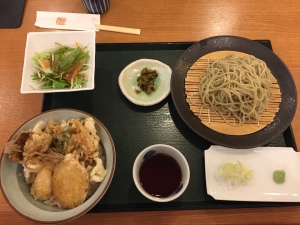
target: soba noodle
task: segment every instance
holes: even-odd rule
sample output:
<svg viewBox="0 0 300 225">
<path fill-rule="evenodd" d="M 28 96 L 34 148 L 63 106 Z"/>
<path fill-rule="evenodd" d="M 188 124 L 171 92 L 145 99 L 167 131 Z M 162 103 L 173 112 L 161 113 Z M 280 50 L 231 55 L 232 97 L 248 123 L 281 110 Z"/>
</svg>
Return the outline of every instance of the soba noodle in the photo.
<svg viewBox="0 0 300 225">
<path fill-rule="evenodd" d="M 239 57 L 233 54 L 217 59 L 208 65 L 207 72 L 201 76 L 199 88 L 199 94 L 202 100 L 202 104 L 200 112 L 200 119 L 201 117 L 201 112 L 205 107 L 220 115 L 227 124 L 234 126 L 239 126 L 245 123 L 259 123 L 261 111 L 266 110 L 269 101 L 272 96 L 272 92 L 270 88 L 272 75 L 266 64 L 262 60 L 258 59 L 253 56 Z"/>
</svg>

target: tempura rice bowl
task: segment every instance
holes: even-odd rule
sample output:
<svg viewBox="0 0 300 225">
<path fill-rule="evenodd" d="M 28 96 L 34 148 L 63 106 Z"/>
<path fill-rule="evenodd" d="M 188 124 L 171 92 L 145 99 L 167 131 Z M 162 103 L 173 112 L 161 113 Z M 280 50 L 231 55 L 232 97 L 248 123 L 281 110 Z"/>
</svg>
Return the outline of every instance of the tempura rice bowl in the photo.
<svg viewBox="0 0 300 225">
<path fill-rule="evenodd" d="M 12 136 L 10 140 L 15 139 L 21 131 L 32 129 L 38 121 L 42 121 L 46 122 L 51 119 L 56 121 L 67 120 L 74 118 L 83 118 L 92 117 L 95 122 L 95 127 L 103 145 L 105 150 L 106 160 L 106 166 L 107 174 L 93 195 L 80 205 L 72 209 L 67 210 L 54 206 L 47 205 L 43 202 L 34 199 L 30 192 L 30 186 L 25 181 L 23 173 L 23 166 L 19 163 L 9 161 L 7 154 L 2 153 L 1 158 L 0 170 L 1 191 L 8 204 L 20 215 L 35 222 L 49 223 L 66 222 L 74 219 L 84 214 L 97 204 L 99 200 L 103 197 L 109 186 L 113 177 L 114 171 L 115 170 L 116 156 L 114 144 L 112 139 L 107 129 L 98 119 L 93 116 L 81 111 L 72 109 L 56 109 L 58 110 L 53 110 L 42 113 L 31 119 L 22 125 Z"/>
</svg>

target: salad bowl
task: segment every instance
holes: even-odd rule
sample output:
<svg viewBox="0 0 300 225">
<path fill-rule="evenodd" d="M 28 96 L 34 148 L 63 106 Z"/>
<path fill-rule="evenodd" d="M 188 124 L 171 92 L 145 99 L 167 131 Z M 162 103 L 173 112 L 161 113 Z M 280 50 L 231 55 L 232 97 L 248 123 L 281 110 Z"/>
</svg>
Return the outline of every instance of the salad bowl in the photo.
<svg viewBox="0 0 300 225">
<path fill-rule="evenodd" d="M 90 90 L 94 89 L 95 57 L 95 31 L 61 31 L 59 32 L 29 32 L 27 36 L 23 68 L 21 87 L 20 91 L 22 94 L 33 93 L 41 93 L 62 92 L 79 91 Z M 72 59 L 70 59 L 70 51 L 74 55 Z M 58 52 L 58 49 L 62 49 L 65 48 L 65 51 Z M 62 64 L 66 66 L 58 66 Z M 71 49 L 66 49 L 67 46 Z M 80 76 L 80 79 L 76 79 Z"/>
</svg>

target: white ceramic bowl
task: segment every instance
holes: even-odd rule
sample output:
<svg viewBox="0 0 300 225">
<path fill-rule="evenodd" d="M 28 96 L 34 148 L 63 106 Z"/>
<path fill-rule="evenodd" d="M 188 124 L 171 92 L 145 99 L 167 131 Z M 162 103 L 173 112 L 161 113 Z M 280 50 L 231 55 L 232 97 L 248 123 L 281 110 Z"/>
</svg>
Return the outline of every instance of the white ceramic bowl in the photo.
<svg viewBox="0 0 300 225">
<path fill-rule="evenodd" d="M 22 78 L 21 88 L 20 90 L 22 94 L 31 93 L 39 93 L 62 92 L 78 91 L 89 90 L 94 89 L 95 58 L 95 31 L 61 31 L 59 32 L 29 32 L 27 35 L 26 45 L 24 59 Z M 88 81 L 83 87 L 79 88 L 49 89 L 45 89 L 41 88 L 40 82 L 32 80 L 31 75 L 38 70 L 34 66 L 32 58 L 34 55 L 36 53 L 55 49 L 55 44 L 56 42 L 63 45 L 71 46 L 75 46 L 77 41 L 81 46 L 86 46 L 90 57 L 88 61 Z"/>
<path fill-rule="evenodd" d="M 124 95 L 128 100 L 137 105 L 145 106 L 149 106 L 157 104 L 163 100 L 169 95 L 170 91 L 170 83 L 172 71 L 169 66 L 157 60 L 151 59 L 141 59 L 135 61 L 131 63 L 122 70 L 119 76 L 118 82 L 121 90 Z M 140 92 L 138 95 L 134 90 L 138 88 L 137 83 L 137 79 L 141 72 L 146 66 L 149 69 L 155 69 L 159 76 L 155 79 L 154 84 L 157 90 L 149 95 L 144 92 Z"/>
<path fill-rule="evenodd" d="M 75 208 L 68 210 L 62 209 L 55 206 L 51 207 L 40 201 L 36 201 L 30 193 L 29 187 L 25 182 L 23 174 L 23 168 L 21 164 L 12 162 L 9 162 L 7 154 L 2 153 L 0 163 L 0 178 L 1 190 L 8 204 L 20 215 L 26 218 L 26 219 L 41 223 L 58 223 L 72 220 L 88 212 L 92 207 L 98 203 L 108 189 L 113 177 L 116 163 L 116 155 L 113 140 L 105 126 L 97 119 L 87 113 L 81 111 L 70 109 L 59 109 L 55 110 L 51 110 L 36 116 L 25 123 L 13 134 L 10 140 L 16 138 L 18 134 L 21 130 L 27 130 L 34 127 L 34 125 L 39 121 L 47 122 L 50 118 L 59 121 L 63 119 L 68 120 L 72 118 L 80 118 L 93 117 L 95 121 L 95 125 L 97 133 L 100 137 L 105 149 L 106 157 L 106 168 L 108 172 L 106 176 L 94 194 L 82 204 Z"/>
<path fill-rule="evenodd" d="M 133 179 L 135 184 L 137 188 L 140 192 L 142 194 L 147 198 L 153 201 L 160 202 L 168 202 L 174 200 L 183 194 L 187 187 L 189 182 L 190 177 L 190 173 L 189 166 L 187 161 L 181 152 L 175 148 L 171 146 L 162 144 L 158 144 L 147 147 L 142 151 L 141 151 L 134 162 L 132 174 L 133 172 Z M 144 160 L 156 153 L 163 153 L 168 155 L 172 157 L 179 163 L 182 173 L 182 184 L 176 192 L 171 195 L 167 197 L 162 198 L 156 197 L 152 195 L 145 191 L 140 182 L 139 173 L 140 168 Z"/>
</svg>

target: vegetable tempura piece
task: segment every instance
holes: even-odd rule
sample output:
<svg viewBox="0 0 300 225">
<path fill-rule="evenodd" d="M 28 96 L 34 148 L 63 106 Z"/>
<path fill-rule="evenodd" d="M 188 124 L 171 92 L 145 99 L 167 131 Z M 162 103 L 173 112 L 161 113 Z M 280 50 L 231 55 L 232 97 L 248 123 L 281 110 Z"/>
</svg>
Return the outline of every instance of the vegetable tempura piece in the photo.
<svg viewBox="0 0 300 225">
<path fill-rule="evenodd" d="M 107 173 L 107 170 L 104 168 L 102 160 L 99 158 L 94 158 L 95 163 L 96 161 L 96 166 L 91 170 L 90 175 L 90 179 L 95 182 L 102 182 L 105 177 Z"/>
<path fill-rule="evenodd" d="M 38 172 L 31 187 L 31 193 L 34 197 L 36 199 L 43 200 L 41 201 L 49 200 L 52 194 L 52 179 L 53 169 L 49 167 L 44 167 Z"/>
<path fill-rule="evenodd" d="M 10 161 L 14 162 L 18 162 L 22 160 L 23 158 L 24 145 L 29 137 L 29 132 L 23 132 L 21 133 L 20 133 L 16 140 L 9 141 L 5 146 L 4 149 L 4 153 L 8 154 L 8 157 Z"/>
<path fill-rule="evenodd" d="M 55 199 L 58 203 L 60 208 L 70 209 L 76 207 L 84 202 L 87 194 L 89 181 L 89 176 L 85 167 L 80 164 L 78 160 L 73 157 L 72 154 L 67 154 L 64 160 L 60 161 L 55 167 L 53 176 L 52 180 L 53 184 L 53 192 Z"/>
<path fill-rule="evenodd" d="M 49 134 L 45 133 L 37 134 L 39 133 L 34 133 L 26 142 L 24 147 L 24 151 L 23 155 L 26 156 L 36 151 L 43 152 L 47 151 L 50 145 L 52 140 L 52 136 Z"/>
<path fill-rule="evenodd" d="M 80 152 L 82 151 L 86 154 L 91 154 L 99 149 L 99 145 L 100 137 L 96 135 L 92 135 L 90 130 L 87 129 L 82 123 L 77 120 L 72 120 L 72 122 L 75 128 L 76 128 L 73 135 L 72 135 L 68 141 L 67 152 L 71 152 L 76 149 Z"/>
</svg>

